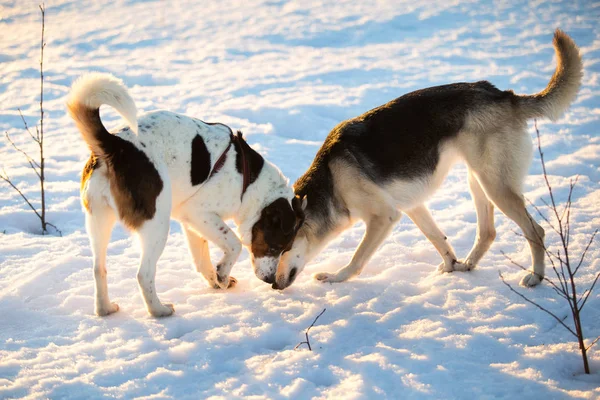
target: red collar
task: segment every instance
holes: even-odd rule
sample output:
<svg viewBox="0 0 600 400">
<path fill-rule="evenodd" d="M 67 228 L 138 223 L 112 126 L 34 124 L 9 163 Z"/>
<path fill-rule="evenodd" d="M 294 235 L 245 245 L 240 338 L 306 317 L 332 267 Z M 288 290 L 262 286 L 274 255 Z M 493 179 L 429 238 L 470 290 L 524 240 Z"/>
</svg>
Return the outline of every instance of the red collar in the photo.
<svg viewBox="0 0 600 400">
<path fill-rule="evenodd" d="M 245 143 L 243 139 L 242 133 L 238 130 L 237 135 L 230 134 L 230 141 L 227 147 L 219 158 L 214 165 L 212 170 L 209 176 L 209 179 L 220 170 L 223 166 L 227 158 L 227 154 L 230 149 L 232 144 L 237 144 L 236 148 L 239 149 L 240 155 L 241 155 L 243 168 L 242 167 L 243 181 L 242 191 L 240 197 L 241 200 L 246 191 L 250 183 L 250 176 L 249 167 L 244 146 Z"/>
</svg>

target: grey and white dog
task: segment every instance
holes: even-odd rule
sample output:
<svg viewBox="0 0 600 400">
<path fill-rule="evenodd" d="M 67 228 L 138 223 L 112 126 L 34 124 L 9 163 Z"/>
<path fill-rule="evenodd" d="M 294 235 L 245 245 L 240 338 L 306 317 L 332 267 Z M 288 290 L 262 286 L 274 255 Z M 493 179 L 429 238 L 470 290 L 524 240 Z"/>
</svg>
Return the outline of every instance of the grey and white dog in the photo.
<svg viewBox="0 0 600 400">
<path fill-rule="evenodd" d="M 341 282 L 358 275 L 404 212 L 409 216 L 433 244 L 443 258 L 440 268 L 444 272 L 472 270 L 489 248 L 495 238 L 494 205 L 518 225 L 529 243 L 532 255 L 533 271 L 521 280 L 523 286 L 536 286 L 544 276 L 544 231 L 527 212 L 522 192 L 522 185 L 532 158 L 532 142 L 527 130 L 527 120 L 538 117 L 559 118 L 575 98 L 582 80 L 582 61 L 577 46 L 567 34 L 557 29 L 553 42 L 557 56 L 557 68 L 547 87 L 542 92 L 532 95 L 518 95 L 511 91 L 501 91 L 488 82 L 460 83 L 428 88 L 409 93 L 358 117 L 342 122 L 331 131 L 309 169 L 294 185 L 295 194 L 304 199 L 305 220 L 289 251 L 282 256 L 272 288 L 283 289 L 290 285 L 308 262 L 333 238 L 359 219 L 366 223 L 366 233 L 350 262 L 334 273 L 317 273 L 314 278 L 323 282 Z M 474 201 L 478 221 L 476 241 L 465 260 L 459 260 L 444 234 L 437 226 L 424 203 L 441 184 L 454 162 L 461 159 L 468 165 L 470 190 Z M 262 276 L 271 276 L 273 271 L 263 271 Z"/>
</svg>

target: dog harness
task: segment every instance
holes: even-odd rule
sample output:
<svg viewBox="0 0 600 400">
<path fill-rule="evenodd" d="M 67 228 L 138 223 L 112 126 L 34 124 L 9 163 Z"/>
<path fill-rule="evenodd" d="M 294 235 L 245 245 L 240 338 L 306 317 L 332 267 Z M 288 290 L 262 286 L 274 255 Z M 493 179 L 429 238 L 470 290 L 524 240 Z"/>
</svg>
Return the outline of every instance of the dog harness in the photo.
<svg viewBox="0 0 600 400">
<path fill-rule="evenodd" d="M 230 141 L 227 147 L 219 158 L 214 165 L 212 170 L 207 180 L 211 178 L 223 167 L 225 162 L 227 158 L 227 154 L 233 144 L 237 144 L 237 149 L 239 149 L 242 160 L 242 166 L 243 182 L 242 191 L 240 196 L 240 200 L 242 199 L 250 183 L 249 182 L 250 177 L 249 174 L 249 168 L 246 156 L 243 145 L 243 139 L 242 134 L 239 130 L 235 136 L 232 132 L 230 135 Z"/>
</svg>

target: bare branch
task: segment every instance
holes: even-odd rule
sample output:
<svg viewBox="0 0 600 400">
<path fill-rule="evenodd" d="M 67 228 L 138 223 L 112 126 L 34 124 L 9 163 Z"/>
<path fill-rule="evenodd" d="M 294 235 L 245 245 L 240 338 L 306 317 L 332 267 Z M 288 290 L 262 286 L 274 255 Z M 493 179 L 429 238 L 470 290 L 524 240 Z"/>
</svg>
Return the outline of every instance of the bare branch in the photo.
<svg viewBox="0 0 600 400">
<path fill-rule="evenodd" d="M 553 281 L 546 277 L 541 278 L 550 284 L 555 292 L 568 301 L 571 307 L 570 299 L 564 289 L 562 281 L 558 275 L 560 284 L 562 285 L 560 289 Z M 525 271 L 530 272 L 527 268 L 521 265 L 516 262 L 509 256 L 505 252 L 501 250 L 501 253 L 514 265 Z M 558 274 L 555 268 L 555 272 Z"/>
<path fill-rule="evenodd" d="M 509 260 L 512 264 L 525 271 L 528 271 L 528 269 L 520 264 L 516 262 L 502 250 L 500 251 L 503 256 Z"/>
<path fill-rule="evenodd" d="M 579 307 L 579 311 L 581 311 L 586 303 L 588 298 L 592 292 L 600 276 L 600 272 L 594 280 L 590 288 L 584 291 L 582 296 L 579 300 L 583 302 L 582 303 Z"/>
<path fill-rule="evenodd" d="M 559 280 L 562 289 L 564 293 L 568 296 L 568 287 L 565 280 L 564 284 L 561 277 L 556 268 L 554 261 L 553 256 L 546 246 L 543 238 L 539 234 L 535 228 L 535 224 L 533 219 L 531 215 L 527 213 L 529 219 L 535 233 L 538 238 L 539 242 L 548 258 L 556 275 Z M 548 221 L 549 225 L 559 234 L 560 234 L 552 224 Z M 532 204 L 537 211 L 542 215 L 535 205 Z M 547 281 L 552 283 L 550 280 Z"/>
<path fill-rule="evenodd" d="M 34 136 L 31 132 L 23 115 L 19 107 L 18 110 L 24 125 L 27 132 L 28 132 L 32 139 L 38 143 L 39 143 L 39 139 Z"/>
<path fill-rule="evenodd" d="M 44 111 L 43 107 L 44 77 L 43 70 L 44 52 L 45 44 L 44 40 L 45 24 L 45 6 L 42 2 L 39 6 L 41 13 L 42 24 L 41 35 L 40 64 L 40 119 L 39 140 L 38 140 L 40 151 L 40 189 L 41 211 L 41 215 L 42 231 L 45 232 L 47 227 L 46 218 L 45 183 L 45 172 L 44 165 L 45 167 L 44 150 Z"/>
<path fill-rule="evenodd" d="M 562 278 L 567 286 L 568 288 L 567 282 L 568 282 L 564 272 L 565 261 L 560 257 L 560 250 L 557 250 L 557 253 L 555 257 L 556 257 L 560 264 L 560 266 Z"/>
<path fill-rule="evenodd" d="M 40 168 L 39 164 L 33 159 L 24 151 L 16 146 L 16 145 L 10 137 L 8 133 L 9 132 L 5 132 L 5 136 L 7 140 L 12 146 L 13 148 L 24 155 L 29 163 L 31 167 L 36 173 L 40 178 L 40 175 L 36 168 Z"/>
<path fill-rule="evenodd" d="M 554 265 L 552 267 L 559 282 L 561 286 L 562 292 L 566 295 L 570 305 L 571 305 L 571 301 L 569 296 L 570 296 L 567 283 L 565 282 Z"/>
<path fill-rule="evenodd" d="M 562 221 L 558 214 L 556 204 L 552 190 L 551 184 L 550 184 L 545 166 L 544 155 L 542 150 L 540 133 L 537 125 L 537 121 L 535 118 L 534 123 L 538 144 L 538 149 L 542 166 L 544 178 L 548 189 L 552 205 L 552 209 L 554 212 L 562 232 L 562 227 L 561 223 Z"/>
<path fill-rule="evenodd" d="M 53 227 L 59 234 L 60 237 L 62 237 L 62 231 L 55 226 L 54 224 L 47 222 L 44 223 L 48 226 L 49 226 Z"/>
<path fill-rule="evenodd" d="M 551 283 L 552 283 L 552 289 L 560 296 L 569 302 L 569 305 L 571 305 L 571 299 L 560 289 L 550 280 L 546 278 L 543 279 Z"/>
<path fill-rule="evenodd" d="M 562 286 L 563 282 L 562 283 L 561 277 L 556 268 L 554 261 L 554 256 L 548 249 L 545 245 L 544 241 L 538 233 L 534 226 L 534 222 L 532 217 L 528 214 L 531 223 L 537 236 L 539 241 L 537 244 L 540 244 L 548 258 Z M 529 241 L 534 241 L 523 234 L 514 230 L 513 229 L 513 233 L 518 236 L 522 237 Z M 509 257 L 503 252 L 502 252 L 512 263 L 524 270 L 528 272 L 528 269 L 516 263 Z M 550 282 L 552 281 L 547 280 Z M 569 291 L 564 291 L 567 292 Z"/>
<path fill-rule="evenodd" d="M 312 350 L 309 339 L 308 333 L 311 328 L 312 328 L 319 318 L 326 310 L 327 309 L 323 309 L 323 311 L 317 316 L 313 322 L 307 329 L 305 333 L 306 339 L 306 341 L 298 343 L 294 349 L 296 350 L 297 348 L 303 344 L 305 344 L 307 345 L 309 350 L 312 351 Z"/>
<path fill-rule="evenodd" d="M 525 197 L 525 198 L 530 205 L 535 209 L 538 214 L 556 233 L 560 233 L 558 231 L 552 223 L 541 211 L 531 200 Z M 548 207 L 550 207 L 545 200 L 541 199 Z"/>
<path fill-rule="evenodd" d="M 569 251 L 571 225 L 570 223 L 574 188 L 580 176 L 570 180 L 568 197 L 560 216 L 546 169 L 539 130 L 535 120 L 535 128 L 539 152 L 544 178 L 550 197 L 550 205 L 541 197 L 541 201 L 551 210 L 559 226 L 554 226 L 549 219 L 531 202 L 530 203 L 538 213 L 551 227 L 559 236 L 561 242 L 562 256 L 560 246 L 554 254 L 545 247 L 542 236 L 534 229 L 537 235 L 559 281 L 561 288 L 553 284 L 553 288 L 557 294 L 567 300 L 571 309 L 574 326 L 573 330 L 553 313 L 517 291 L 506 281 L 499 271 L 500 279 L 508 288 L 524 300 L 550 315 L 577 339 L 582 356 L 584 369 L 586 374 L 590 373 L 587 352 L 600 338 L 596 338 L 589 346 L 585 347 L 583 330 L 581 324 L 580 314 L 582 310 L 600 277 L 600 272 L 595 278 L 590 288 L 578 296 L 575 276 L 581 266 L 598 230 L 595 231 L 581 256 L 580 262 L 573 271 Z M 529 214 L 530 221 L 535 229 L 537 227 L 532 218 Z M 560 264 L 560 272 L 555 264 L 554 259 Z M 513 261 L 514 265 L 524 268 Z M 531 244 L 536 242 L 528 239 Z M 552 283 L 548 278 L 544 279 Z"/>
<path fill-rule="evenodd" d="M 17 191 L 27 204 L 35 213 L 37 216 L 41 218 L 40 214 L 38 212 L 23 193 L 16 187 L 10 179 L 5 170 L 3 168 L 3 172 L 4 173 L 0 174 L 0 179 L 1 179 L 8 183 L 13 189 Z"/>
<path fill-rule="evenodd" d="M 536 303 L 517 291 L 508 283 L 505 280 L 501 272 L 498 273 L 502 281 L 511 291 L 515 293 L 526 301 L 540 309 L 550 315 L 564 327 L 572 334 L 576 337 L 578 337 L 576 333 L 569 327 L 558 317 L 553 313 Z"/>
<path fill-rule="evenodd" d="M 576 180 L 571 179 L 570 184 L 570 188 L 568 198 L 562 213 L 561 215 L 562 219 L 568 211 L 570 207 L 572 198 L 572 194 L 575 186 L 578 181 L 579 177 L 579 175 L 577 175 L 575 179 Z"/>
<path fill-rule="evenodd" d="M 572 196 L 574 188 L 578 181 L 580 175 L 577 175 L 574 181 L 572 179 L 570 182 L 570 186 L 568 198 L 565 207 L 563 211 L 563 218 L 566 211 L 566 225 L 565 223 L 566 229 L 566 246 L 568 247 L 570 240 L 570 220 L 572 204 Z"/>
<path fill-rule="evenodd" d="M 540 198 L 540 202 L 541 200 L 544 204 L 545 205 L 549 208 L 553 207 L 543 198 Z"/>
<path fill-rule="evenodd" d="M 42 17 L 41 42 L 40 48 L 41 46 L 40 65 L 40 119 L 39 142 L 42 149 L 42 153 L 41 157 L 43 160 L 43 143 L 44 137 L 43 124 L 44 120 L 43 99 L 43 88 L 44 84 L 43 79 L 44 78 L 43 71 L 43 65 L 45 42 L 44 43 L 45 20 L 45 6 L 43 3 L 39 5 Z"/>
<path fill-rule="evenodd" d="M 586 351 L 588 350 L 596 343 L 600 340 L 600 336 L 596 338 L 590 345 L 586 347 Z"/>
<path fill-rule="evenodd" d="M 46 212 L 45 189 L 44 185 L 45 179 L 44 136 L 44 110 L 43 106 L 44 96 L 44 73 L 43 69 L 45 41 L 44 42 L 45 22 L 45 6 L 43 3 L 38 6 L 41 12 L 41 23 L 40 60 L 39 58 L 40 72 L 40 99 L 39 103 L 40 111 L 39 129 L 37 123 L 35 127 L 36 135 L 33 134 L 26 121 L 20 108 L 18 110 L 25 129 L 33 140 L 39 145 L 39 162 L 36 161 L 16 145 L 7 132 L 5 132 L 6 139 L 12 146 L 16 150 L 25 156 L 30 166 L 39 178 L 40 186 L 40 198 L 41 204 L 39 213 L 27 198 L 11 180 L 4 170 L 0 177 L 4 181 L 8 183 L 13 189 L 17 191 L 30 208 L 33 210 L 40 220 L 42 229 L 42 234 L 46 232 L 48 226 L 54 227 L 62 237 L 62 233 L 52 224 L 46 222 Z"/>
<path fill-rule="evenodd" d="M 574 273 L 575 275 L 582 264 L 585 257 L 595 237 L 599 230 L 597 228 L 592 235 L 586 247 L 576 268 L 575 269 Z"/>
</svg>

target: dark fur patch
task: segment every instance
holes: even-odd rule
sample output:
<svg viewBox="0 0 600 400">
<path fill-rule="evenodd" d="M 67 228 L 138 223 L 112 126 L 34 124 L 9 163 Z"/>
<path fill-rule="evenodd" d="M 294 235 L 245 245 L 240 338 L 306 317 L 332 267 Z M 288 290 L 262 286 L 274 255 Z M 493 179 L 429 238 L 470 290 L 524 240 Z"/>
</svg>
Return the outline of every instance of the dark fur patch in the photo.
<svg viewBox="0 0 600 400">
<path fill-rule="evenodd" d="M 467 111 L 483 104 L 488 104 L 500 101 L 513 101 L 515 95 L 511 92 L 499 90 L 488 81 L 473 83 L 459 83 L 428 88 L 409 93 L 353 119 L 345 121 L 334 127 L 319 150 L 310 168 L 294 185 L 296 195 L 308 197 L 307 214 L 324 223 L 323 227 L 325 232 L 332 220 L 327 205 L 330 200 L 340 213 L 347 212 L 342 204 L 337 204 L 333 192 L 333 179 L 328 165 L 332 160 L 340 158 L 355 166 L 368 178 L 379 184 L 399 178 L 414 178 L 431 174 L 435 169 L 439 160 L 439 146 L 444 140 L 456 136 L 463 126 Z"/>
<path fill-rule="evenodd" d="M 87 182 L 90 178 L 93 172 L 100 167 L 100 160 L 92 153 L 89 158 L 84 167 L 82 173 L 80 188 L 80 192 L 83 194 L 84 189 Z M 87 201 L 86 197 L 82 196 L 83 204 L 87 211 L 91 213 L 91 209 Z"/>
<path fill-rule="evenodd" d="M 263 209 L 259 219 L 252 228 L 252 235 L 251 250 L 254 256 L 258 258 L 268 256 L 273 257 L 277 257 L 290 249 L 297 231 L 304 221 L 304 215 L 300 207 L 293 209 L 290 205 L 289 201 L 283 198 L 279 198 Z"/>
<path fill-rule="evenodd" d="M 250 147 L 243 137 L 241 132 L 237 131 L 237 136 L 233 142 L 236 152 L 236 170 L 243 175 L 244 171 L 244 156 L 248 167 L 248 180 L 247 184 L 250 185 L 257 179 L 264 165 L 264 159 L 260 154 Z"/>
<path fill-rule="evenodd" d="M 90 122 L 87 126 L 92 126 L 98 131 L 93 134 L 98 141 L 98 146 L 101 150 L 101 155 L 97 156 L 106 164 L 110 188 L 118 210 L 120 219 L 124 225 L 130 228 L 137 228 L 145 221 L 153 218 L 156 211 L 156 200 L 163 188 L 163 183 L 157 170 L 146 154 L 137 148 L 132 143 L 107 132 L 100 119 L 99 110 L 87 109 L 85 119 Z"/>
<path fill-rule="evenodd" d="M 143 152 L 137 149 L 132 143 L 113 136 L 117 140 L 113 143 L 106 145 L 109 176 L 111 192 L 117 205 L 121 221 L 130 228 L 137 228 L 144 222 L 153 218 L 156 211 L 156 200 L 163 188 L 163 182 L 154 165 Z"/>
<path fill-rule="evenodd" d="M 252 235 L 251 250 L 254 257 L 259 258 L 266 257 L 269 253 L 269 246 L 266 241 L 263 228 L 261 224 L 256 223 L 252 229 Z"/>
<path fill-rule="evenodd" d="M 211 168 L 211 159 L 210 154 L 201 136 L 197 134 L 192 141 L 191 168 L 191 182 L 193 186 L 203 183 L 209 176 Z"/>
</svg>

